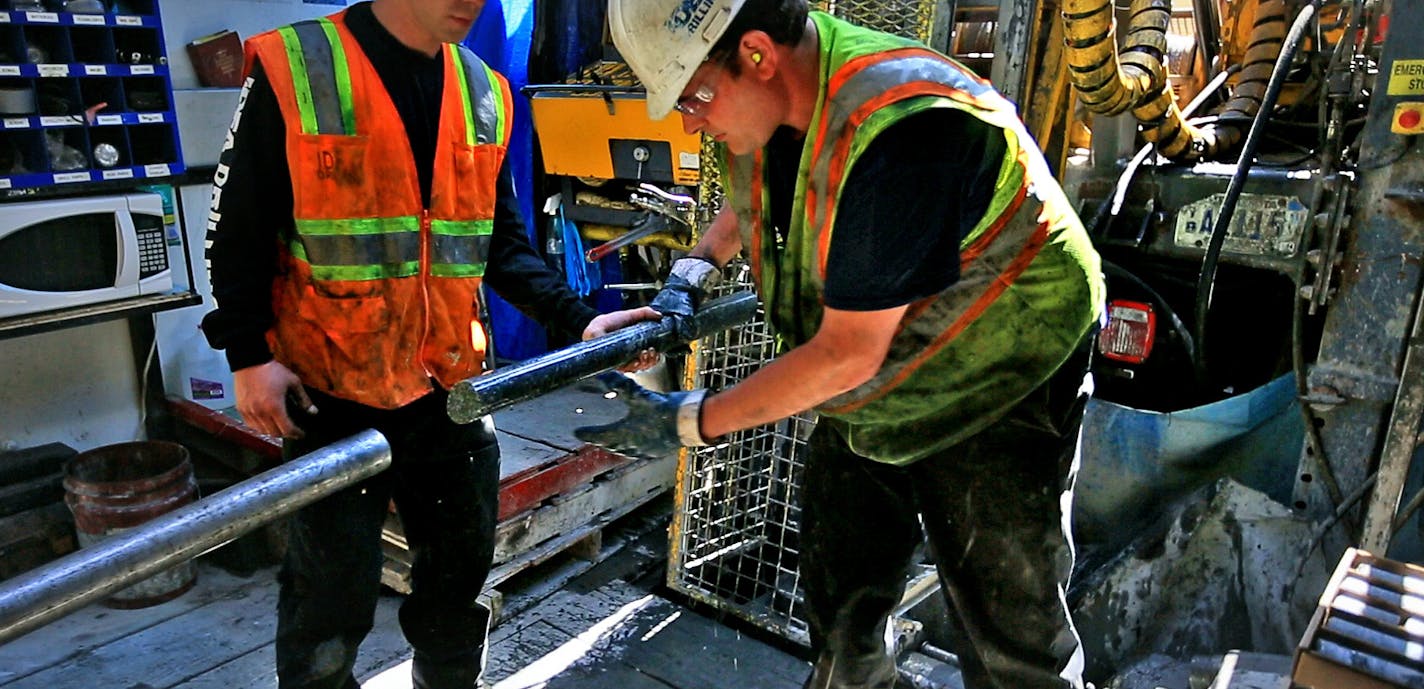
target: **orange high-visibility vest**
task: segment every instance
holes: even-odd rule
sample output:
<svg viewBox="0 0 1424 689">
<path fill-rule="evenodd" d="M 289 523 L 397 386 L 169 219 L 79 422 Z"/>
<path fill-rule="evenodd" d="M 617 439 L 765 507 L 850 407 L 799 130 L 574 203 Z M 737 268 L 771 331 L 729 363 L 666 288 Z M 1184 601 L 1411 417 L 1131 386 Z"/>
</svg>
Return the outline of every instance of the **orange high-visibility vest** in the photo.
<svg viewBox="0 0 1424 689">
<path fill-rule="evenodd" d="M 497 177 L 505 154 L 513 107 L 507 82 L 467 49 L 450 43 L 443 47 L 444 82 L 429 209 L 423 206 L 417 172 L 404 126 L 375 69 L 348 30 L 343 12 L 258 35 L 246 43 L 248 72 L 260 60 L 277 98 L 286 124 L 286 147 L 294 198 L 294 232 L 284 238 L 272 299 L 277 320 L 266 336 L 275 357 L 309 385 L 332 395 L 379 408 L 397 408 L 430 392 L 432 378 L 445 387 L 480 373 L 486 347 L 476 302 L 492 233 Z"/>
</svg>

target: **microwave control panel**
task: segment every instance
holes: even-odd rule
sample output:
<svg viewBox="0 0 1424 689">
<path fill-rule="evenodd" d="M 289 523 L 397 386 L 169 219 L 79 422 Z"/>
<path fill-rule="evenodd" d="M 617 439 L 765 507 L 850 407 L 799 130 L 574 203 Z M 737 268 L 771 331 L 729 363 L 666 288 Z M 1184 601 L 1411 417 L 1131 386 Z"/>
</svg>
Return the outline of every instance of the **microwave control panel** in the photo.
<svg viewBox="0 0 1424 689">
<path fill-rule="evenodd" d="M 139 256 L 139 269 L 140 279 L 145 279 L 168 270 L 168 254 L 165 239 L 165 230 L 160 217 L 145 215 L 136 215 L 135 222 Z"/>
</svg>

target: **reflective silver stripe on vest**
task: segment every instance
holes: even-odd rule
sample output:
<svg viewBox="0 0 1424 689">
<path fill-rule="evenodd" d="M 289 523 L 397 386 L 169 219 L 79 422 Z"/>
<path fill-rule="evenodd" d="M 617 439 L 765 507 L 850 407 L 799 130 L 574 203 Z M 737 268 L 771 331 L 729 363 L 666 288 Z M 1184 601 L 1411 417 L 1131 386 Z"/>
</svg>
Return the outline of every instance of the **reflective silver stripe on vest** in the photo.
<svg viewBox="0 0 1424 689">
<path fill-rule="evenodd" d="M 470 88 L 470 97 L 476 125 L 476 138 L 478 144 L 503 143 L 499 99 L 493 91 L 499 87 L 491 82 L 485 68 L 485 63 L 471 51 L 463 46 L 458 46 L 465 74 L 465 78 Z"/>
<path fill-rule="evenodd" d="M 491 239 L 491 235 L 446 235 L 434 234 L 431 238 L 431 264 L 482 264 L 487 261 Z"/>
<path fill-rule="evenodd" d="M 821 113 L 828 139 L 821 149 L 821 154 L 810 170 L 810 181 L 818 207 L 814 216 L 819 224 L 829 217 L 830 206 L 826 205 L 831 199 L 829 187 L 830 168 L 834 155 L 836 141 L 848 125 L 850 117 L 865 103 L 883 93 L 888 87 L 917 81 L 943 84 L 979 97 L 993 91 L 943 59 L 924 54 L 912 54 L 901 57 L 886 59 L 864 68 L 841 85 Z M 815 232 L 819 228 L 806 228 Z"/>
<path fill-rule="evenodd" d="M 882 367 L 871 380 L 822 404 L 822 408 L 831 409 L 857 403 L 880 394 L 910 367 L 920 365 L 932 349 L 945 345 L 937 340 L 953 329 L 965 327 L 961 320 L 972 317 L 968 312 L 982 297 L 990 303 L 999 296 L 990 294 L 1015 259 L 1023 252 L 1038 229 L 1039 201 L 1027 194 L 1020 205 L 995 236 L 985 238 L 987 246 L 971 260 L 961 262 L 961 277 L 956 283 L 934 297 L 918 316 L 902 324 L 902 329 L 894 336 Z M 841 139 L 856 134 L 849 128 L 850 118 L 860 107 L 897 85 L 918 82 L 942 84 L 982 99 L 995 92 L 940 57 L 914 53 L 900 57 L 890 58 L 863 68 L 843 83 L 822 112 L 829 140 L 821 145 L 819 157 L 812 163 L 809 181 L 816 193 L 818 223 L 824 221 L 839 196 L 829 189 L 831 163 Z M 818 233 L 820 228 L 806 227 L 808 233 Z M 1023 185 L 1028 182 L 1026 170 Z"/>
<path fill-rule="evenodd" d="M 344 135 L 345 130 L 331 44 L 321 22 L 313 20 L 296 23 L 291 26 L 299 39 L 305 60 L 306 72 L 319 134 Z"/>
<path fill-rule="evenodd" d="M 328 234 L 322 235 L 300 234 L 298 240 L 302 245 L 309 263 L 315 266 L 371 266 L 419 261 L 421 249 L 420 235 L 416 232 L 385 232 L 374 234 Z"/>
</svg>

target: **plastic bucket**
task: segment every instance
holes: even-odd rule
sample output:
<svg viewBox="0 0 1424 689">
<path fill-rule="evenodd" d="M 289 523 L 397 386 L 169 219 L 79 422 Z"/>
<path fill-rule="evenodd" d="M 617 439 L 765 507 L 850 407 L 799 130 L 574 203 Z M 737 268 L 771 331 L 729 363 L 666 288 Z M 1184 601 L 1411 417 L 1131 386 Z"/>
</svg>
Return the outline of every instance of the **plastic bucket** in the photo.
<svg viewBox="0 0 1424 689">
<path fill-rule="evenodd" d="M 198 491 L 187 449 L 175 442 L 143 441 L 104 446 L 78 454 L 66 463 L 64 473 L 65 500 L 74 516 L 77 535 L 81 547 L 95 543 L 111 535 L 121 533 L 197 500 Z M 115 608 L 140 608 L 158 604 L 177 597 L 192 587 L 197 579 L 192 561 L 186 561 L 111 595 L 104 603 Z"/>
</svg>

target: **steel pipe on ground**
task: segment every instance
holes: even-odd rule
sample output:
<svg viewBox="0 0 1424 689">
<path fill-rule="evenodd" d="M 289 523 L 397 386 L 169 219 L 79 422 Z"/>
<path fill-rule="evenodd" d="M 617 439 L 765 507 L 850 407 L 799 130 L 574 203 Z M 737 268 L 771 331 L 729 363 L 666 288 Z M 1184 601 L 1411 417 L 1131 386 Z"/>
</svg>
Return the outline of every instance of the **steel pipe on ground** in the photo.
<svg viewBox="0 0 1424 689">
<path fill-rule="evenodd" d="M 0 583 L 0 644 L 18 637 L 100 598 L 236 538 L 252 530 L 386 469 L 392 461 L 388 441 L 375 430 L 367 430 L 270 470 L 124 532 L 77 551 L 44 566 Z"/>
<path fill-rule="evenodd" d="M 756 314 L 757 298 L 753 292 L 741 292 L 710 301 L 699 309 L 689 324 L 670 319 L 642 322 L 596 339 L 583 342 L 480 376 L 459 382 L 451 389 L 447 404 L 447 413 L 456 423 L 468 423 L 518 402 L 533 398 L 629 361 L 642 351 L 650 348 L 662 351 L 747 322 Z"/>
</svg>

